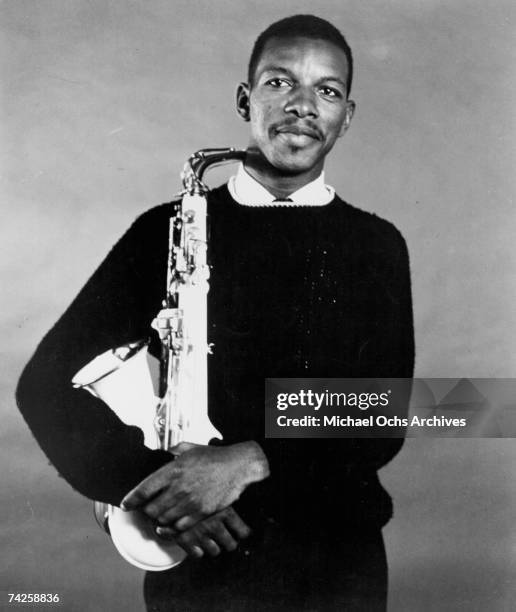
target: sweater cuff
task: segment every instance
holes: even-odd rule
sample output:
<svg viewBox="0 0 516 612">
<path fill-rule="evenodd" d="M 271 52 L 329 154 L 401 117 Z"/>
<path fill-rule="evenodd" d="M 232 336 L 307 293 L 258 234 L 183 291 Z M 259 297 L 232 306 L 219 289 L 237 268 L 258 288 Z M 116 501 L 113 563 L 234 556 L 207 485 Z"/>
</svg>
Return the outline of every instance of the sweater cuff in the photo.
<svg viewBox="0 0 516 612">
<path fill-rule="evenodd" d="M 107 490 L 98 492 L 94 497 L 100 501 L 104 501 L 113 505 L 119 506 L 123 498 L 144 479 L 157 470 L 174 459 L 172 454 L 163 450 L 151 450 L 146 447 L 143 447 L 136 457 L 132 454 L 128 465 L 129 469 L 120 469 L 116 466 L 106 467 L 106 472 L 112 471 L 111 478 L 109 474 L 105 473 L 106 477 L 101 480 L 112 483 Z"/>
</svg>

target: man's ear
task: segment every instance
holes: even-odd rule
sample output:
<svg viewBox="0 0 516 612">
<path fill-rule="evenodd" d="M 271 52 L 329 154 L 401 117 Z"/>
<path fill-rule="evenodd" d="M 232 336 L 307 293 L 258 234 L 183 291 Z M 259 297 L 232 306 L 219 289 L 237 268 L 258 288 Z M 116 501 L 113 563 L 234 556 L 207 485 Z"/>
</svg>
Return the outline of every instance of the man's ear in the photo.
<svg viewBox="0 0 516 612">
<path fill-rule="evenodd" d="M 236 95 L 236 108 L 237 112 L 246 122 L 250 120 L 250 89 L 247 83 L 242 82 L 238 85 Z"/>
<path fill-rule="evenodd" d="M 356 108 L 356 103 L 352 100 L 348 100 L 346 105 L 345 116 L 341 130 L 339 136 L 343 136 L 349 127 Z"/>
</svg>

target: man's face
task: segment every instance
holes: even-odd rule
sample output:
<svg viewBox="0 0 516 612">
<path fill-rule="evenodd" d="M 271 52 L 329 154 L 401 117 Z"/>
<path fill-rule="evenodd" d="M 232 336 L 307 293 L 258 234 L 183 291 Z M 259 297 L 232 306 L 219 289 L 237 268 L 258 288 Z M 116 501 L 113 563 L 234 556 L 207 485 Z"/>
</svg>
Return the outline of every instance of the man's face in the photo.
<svg viewBox="0 0 516 612">
<path fill-rule="evenodd" d="M 251 126 L 250 148 L 257 148 L 270 164 L 284 174 L 296 174 L 309 172 L 318 175 L 322 169 L 325 157 L 333 147 L 338 136 L 348 127 L 354 108 L 353 102 L 347 100 L 346 85 L 348 67 L 346 53 L 332 43 L 320 40 L 296 37 L 288 39 L 272 39 L 267 42 L 256 68 L 253 83 L 248 94 L 248 116 Z"/>
</svg>

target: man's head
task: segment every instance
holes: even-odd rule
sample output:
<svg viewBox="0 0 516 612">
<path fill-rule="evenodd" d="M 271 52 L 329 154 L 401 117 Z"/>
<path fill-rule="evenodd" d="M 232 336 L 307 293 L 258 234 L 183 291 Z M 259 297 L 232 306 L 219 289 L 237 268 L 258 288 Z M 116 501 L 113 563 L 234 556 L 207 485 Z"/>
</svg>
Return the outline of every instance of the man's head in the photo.
<svg viewBox="0 0 516 612">
<path fill-rule="evenodd" d="M 237 112 L 252 125 L 249 153 L 254 155 L 255 163 L 261 163 L 260 170 L 270 175 L 303 176 L 307 181 L 316 178 L 323 168 L 324 160 L 338 138 L 348 127 L 354 110 L 354 104 L 348 97 L 352 74 L 352 54 L 344 38 L 336 28 L 324 20 L 308 15 L 299 15 L 284 19 L 270 26 L 256 40 L 249 64 L 249 82 L 240 84 L 237 93 Z"/>
<path fill-rule="evenodd" d="M 353 74 L 353 59 L 352 52 L 345 38 L 339 30 L 328 21 L 312 15 L 295 15 L 280 20 L 270 25 L 259 35 L 254 44 L 249 61 L 247 78 L 249 86 L 253 86 L 256 68 L 267 42 L 273 38 L 283 39 L 302 38 L 329 42 L 340 48 L 345 54 L 347 61 L 346 95 L 349 96 L 351 89 Z"/>
</svg>

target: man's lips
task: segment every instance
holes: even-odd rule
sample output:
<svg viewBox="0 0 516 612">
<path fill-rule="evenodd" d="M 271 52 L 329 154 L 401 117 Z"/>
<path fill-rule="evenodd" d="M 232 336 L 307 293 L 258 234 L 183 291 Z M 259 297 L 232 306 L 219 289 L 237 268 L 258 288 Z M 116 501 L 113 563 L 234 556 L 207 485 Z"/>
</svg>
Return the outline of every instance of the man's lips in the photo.
<svg viewBox="0 0 516 612">
<path fill-rule="evenodd" d="M 311 127 L 294 124 L 292 125 L 281 125 L 275 128 L 275 132 L 281 134 L 292 134 L 298 136 L 307 136 L 314 139 L 321 140 L 320 136 L 319 131 Z"/>
</svg>

